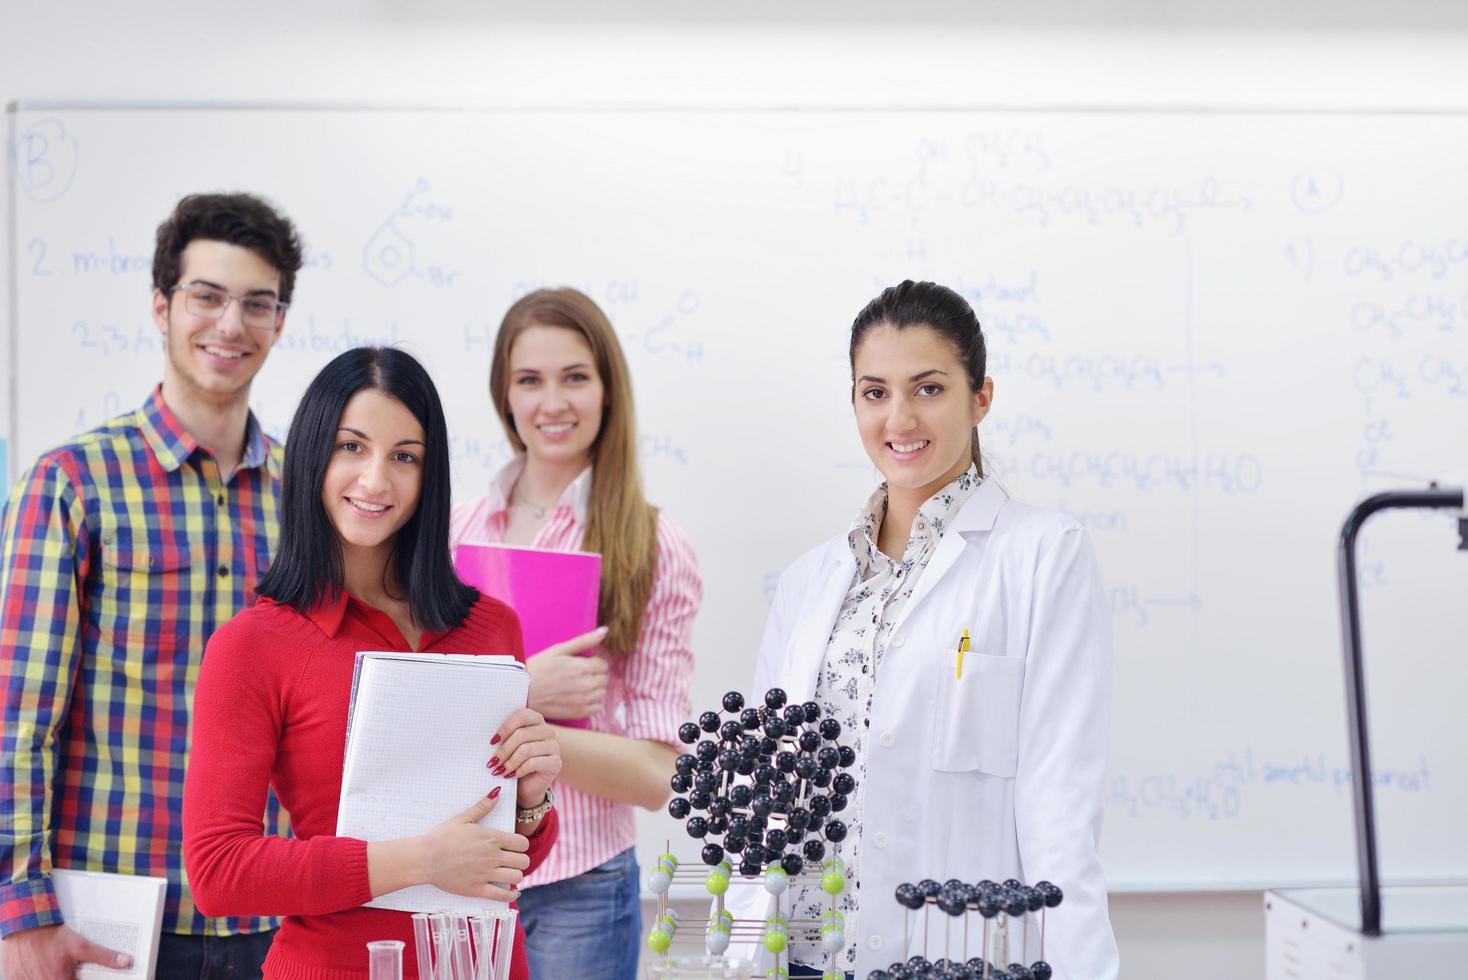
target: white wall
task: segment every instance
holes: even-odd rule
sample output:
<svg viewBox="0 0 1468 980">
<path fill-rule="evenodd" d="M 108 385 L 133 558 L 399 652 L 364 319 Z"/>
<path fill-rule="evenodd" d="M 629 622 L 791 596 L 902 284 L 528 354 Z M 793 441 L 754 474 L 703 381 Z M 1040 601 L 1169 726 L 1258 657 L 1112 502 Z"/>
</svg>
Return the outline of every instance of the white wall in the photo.
<svg viewBox="0 0 1468 980">
<path fill-rule="evenodd" d="M 1108 3 L 1056 0 L 1007 5 L 919 0 L 899 5 L 867 0 L 825 0 L 794 6 L 772 0 L 713 5 L 668 2 L 488 4 L 426 0 L 353 4 L 338 0 L 297 4 L 263 0 L 249 5 L 88 2 L 0 6 L 0 101 L 360 102 L 378 104 L 610 105 L 871 106 L 1115 106 L 1439 109 L 1468 109 L 1468 6 L 1452 0 L 1312 0 L 1287 5 L 1260 0 Z M 1112 908 L 1128 978 L 1187 976 L 1203 980 L 1263 976 L 1262 914 L 1255 894 L 1115 895 Z M 9 282 L 3 282 L 0 302 L 9 307 Z"/>
</svg>

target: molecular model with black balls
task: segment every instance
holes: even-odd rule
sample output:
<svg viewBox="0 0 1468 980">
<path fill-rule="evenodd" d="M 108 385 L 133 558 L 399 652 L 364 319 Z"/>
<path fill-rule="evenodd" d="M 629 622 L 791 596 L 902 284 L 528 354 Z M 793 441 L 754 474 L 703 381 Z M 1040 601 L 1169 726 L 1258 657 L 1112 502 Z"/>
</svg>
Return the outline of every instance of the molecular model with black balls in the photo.
<svg viewBox="0 0 1468 980">
<path fill-rule="evenodd" d="M 668 810 L 699 848 L 699 860 L 709 869 L 702 883 L 715 902 L 704 932 L 705 949 L 711 957 L 721 957 L 736 934 L 756 942 L 777 961 L 769 976 L 789 976 L 782 961 L 791 942 L 808 943 L 833 958 L 845 947 L 845 919 L 833 903 L 847 886 L 845 865 L 830 849 L 847 838 L 848 828 L 841 817 L 857 784 L 850 770 L 857 760 L 853 748 L 839 743 L 843 728 L 837 720 L 824 717 L 817 703 L 789 704 L 786 692 L 777 688 L 765 692 L 761 704 L 749 704 L 739 691 L 724 695 L 720 711 L 707 711 L 679 728 L 679 738 L 687 750 L 676 759 Z M 724 908 L 723 898 L 732 883 L 761 878 L 764 891 L 773 896 L 785 894 L 793 878 L 819 887 L 833 904 L 818 918 L 804 919 L 775 914 L 763 919 L 739 920 Z M 690 877 L 674 854 L 665 852 L 647 874 L 647 885 L 658 897 L 659 919 L 647 942 L 653 952 L 666 955 L 676 936 L 677 917 L 662 917 L 673 880 Z M 844 978 L 833 966 L 826 976 Z"/>
<path fill-rule="evenodd" d="M 840 817 L 857 782 L 848 770 L 855 764 L 855 751 L 839 742 L 842 726 L 834 719 L 823 719 L 817 703 L 787 704 L 786 692 L 776 687 L 765 693 L 762 706 L 748 708 L 741 693 L 730 692 L 722 699 L 722 712 L 708 711 L 680 727 L 679 738 L 690 750 L 678 757 L 671 783 L 675 795 L 668 805 L 669 814 L 682 821 L 689 836 L 702 842 L 702 862 L 713 867 L 728 859 L 745 878 L 756 878 L 768 867 L 778 865 L 787 876 L 799 874 L 807 863 L 819 865 L 827 854 L 827 843 L 840 843 L 848 832 Z"/>
</svg>

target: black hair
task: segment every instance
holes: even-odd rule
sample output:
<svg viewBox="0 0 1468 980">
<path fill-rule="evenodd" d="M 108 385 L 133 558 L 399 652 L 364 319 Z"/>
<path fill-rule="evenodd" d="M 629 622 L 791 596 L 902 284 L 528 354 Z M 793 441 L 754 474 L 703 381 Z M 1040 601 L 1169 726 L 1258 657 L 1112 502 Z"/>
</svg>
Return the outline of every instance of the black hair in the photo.
<svg viewBox="0 0 1468 980">
<path fill-rule="evenodd" d="M 899 329 L 923 325 L 934 330 L 951 342 L 966 372 L 970 390 L 975 393 L 981 390 L 986 374 L 986 345 L 979 320 L 968 302 L 953 289 L 928 281 L 905 280 L 899 284 L 884 290 L 860 311 L 851 327 L 849 354 L 854 386 L 856 353 L 865 334 L 872 328 L 884 325 Z M 972 434 L 972 458 L 980 476 L 984 473 L 976 427 Z"/>
<path fill-rule="evenodd" d="M 194 240 L 213 240 L 246 248 L 254 252 L 276 269 L 280 278 L 280 302 L 291 303 L 295 277 L 303 263 L 303 247 L 298 233 L 292 222 L 260 197 L 245 193 L 226 194 L 194 194 L 181 199 L 170 216 L 158 226 L 152 270 L 154 288 L 166 293 L 178 283 L 182 251 Z"/>
<path fill-rule="evenodd" d="M 282 479 L 281 530 L 276 556 L 257 586 L 257 593 L 304 612 L 324 600 L 337 598 L 344 590 L 344 567 L 340 541 L 320 497 L 326 470 L 337 443 L 340 420 L 348 401 L 361 390 L 376 389 L 405 405 L 423 427 L 425 435 L 421 491 L 415 512 L 396 533 L 390 562 L 400 588 L 404 588 L 414 622 L 422 628 L 437 631 L 461 624 L 479 594 L 456 576 L 449 549 L 451 487 L 446 421 L 438 394 L 426 370 L 408 353 L 389 347 L 363 347 L 344 352 L 326 365 L 310 384 L 297 409 L 289 431 Z"/>
</svg>

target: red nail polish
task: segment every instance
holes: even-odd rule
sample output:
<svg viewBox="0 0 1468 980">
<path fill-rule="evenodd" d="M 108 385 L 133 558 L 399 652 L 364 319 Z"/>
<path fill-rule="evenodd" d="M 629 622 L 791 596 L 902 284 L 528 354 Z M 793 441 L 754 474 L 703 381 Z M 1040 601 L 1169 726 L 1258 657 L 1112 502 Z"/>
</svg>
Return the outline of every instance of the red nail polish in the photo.
<svg viewBox="0 0 1468 980">
<path fill-rule="evenodd" d="M 487 764 L 487 767 L 492 769 L 500 763 L 500 760 L 498 756 L 493 756 Z"/>
<path fill-rule="evenodd" d="M 501 787 L 497 786 L 490 791 L 487 795 L 487 799 L 496 799 L 499 795 L 501 791 Z"/>
<path fill-rule="evenodd" d="M 497 745 L 501 740 L 500 736 L 497 734 L 492 737 L 490 745 Z"/>
<path fill-rule="evenodd" d="M 492 772 L 494 776 L 502 776 L 507 772 L 505 766 L 501 765 Z"/>
</svg>

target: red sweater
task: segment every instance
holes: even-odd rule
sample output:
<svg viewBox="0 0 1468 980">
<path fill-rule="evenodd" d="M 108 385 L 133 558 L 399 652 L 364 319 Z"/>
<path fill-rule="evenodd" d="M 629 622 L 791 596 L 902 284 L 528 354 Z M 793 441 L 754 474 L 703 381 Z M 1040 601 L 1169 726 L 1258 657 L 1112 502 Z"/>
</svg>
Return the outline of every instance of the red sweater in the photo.
<svg viewBox="0 0 1468 980">
<path fill-rule="evenodd" d="M 195 694 L 192 748 L 185 782 L 184 823 L 186 874 L 199 908 L 209 915 L 286 915 L 265 963 L 265 976 L 285 980 L 360 980 L 369 974 L 365 943 L 383 938 L 405 941 L 404 980 L 418 978 L 409 913 L 360 907 L 370 900 L 366 841 L 335 836 L 354 655 L 363 650 L 406 651 L 410 649 L 389 616 L 347 596 L 303 614 L 263 598 L 215 632 L 208 643 Z M 461 625 L 444 633 L 424 633 L 420 650 L 444 653 L 510 653 L 523 661 L 521 630 L 513 612 L 500 602 L 482 595 Z M 263 836 L 261 820 L 270 786 L 291 816 L 293 839 Z M 553 808 L 529 842 L 530 869 L 540 864 L 558 835 L 557 813 Z M 529 980 L 522 935 L 517 937 L 512 978 Z M 465 806 L 472 802 L 477 787 L 466 787 Z"/>
</svg>

